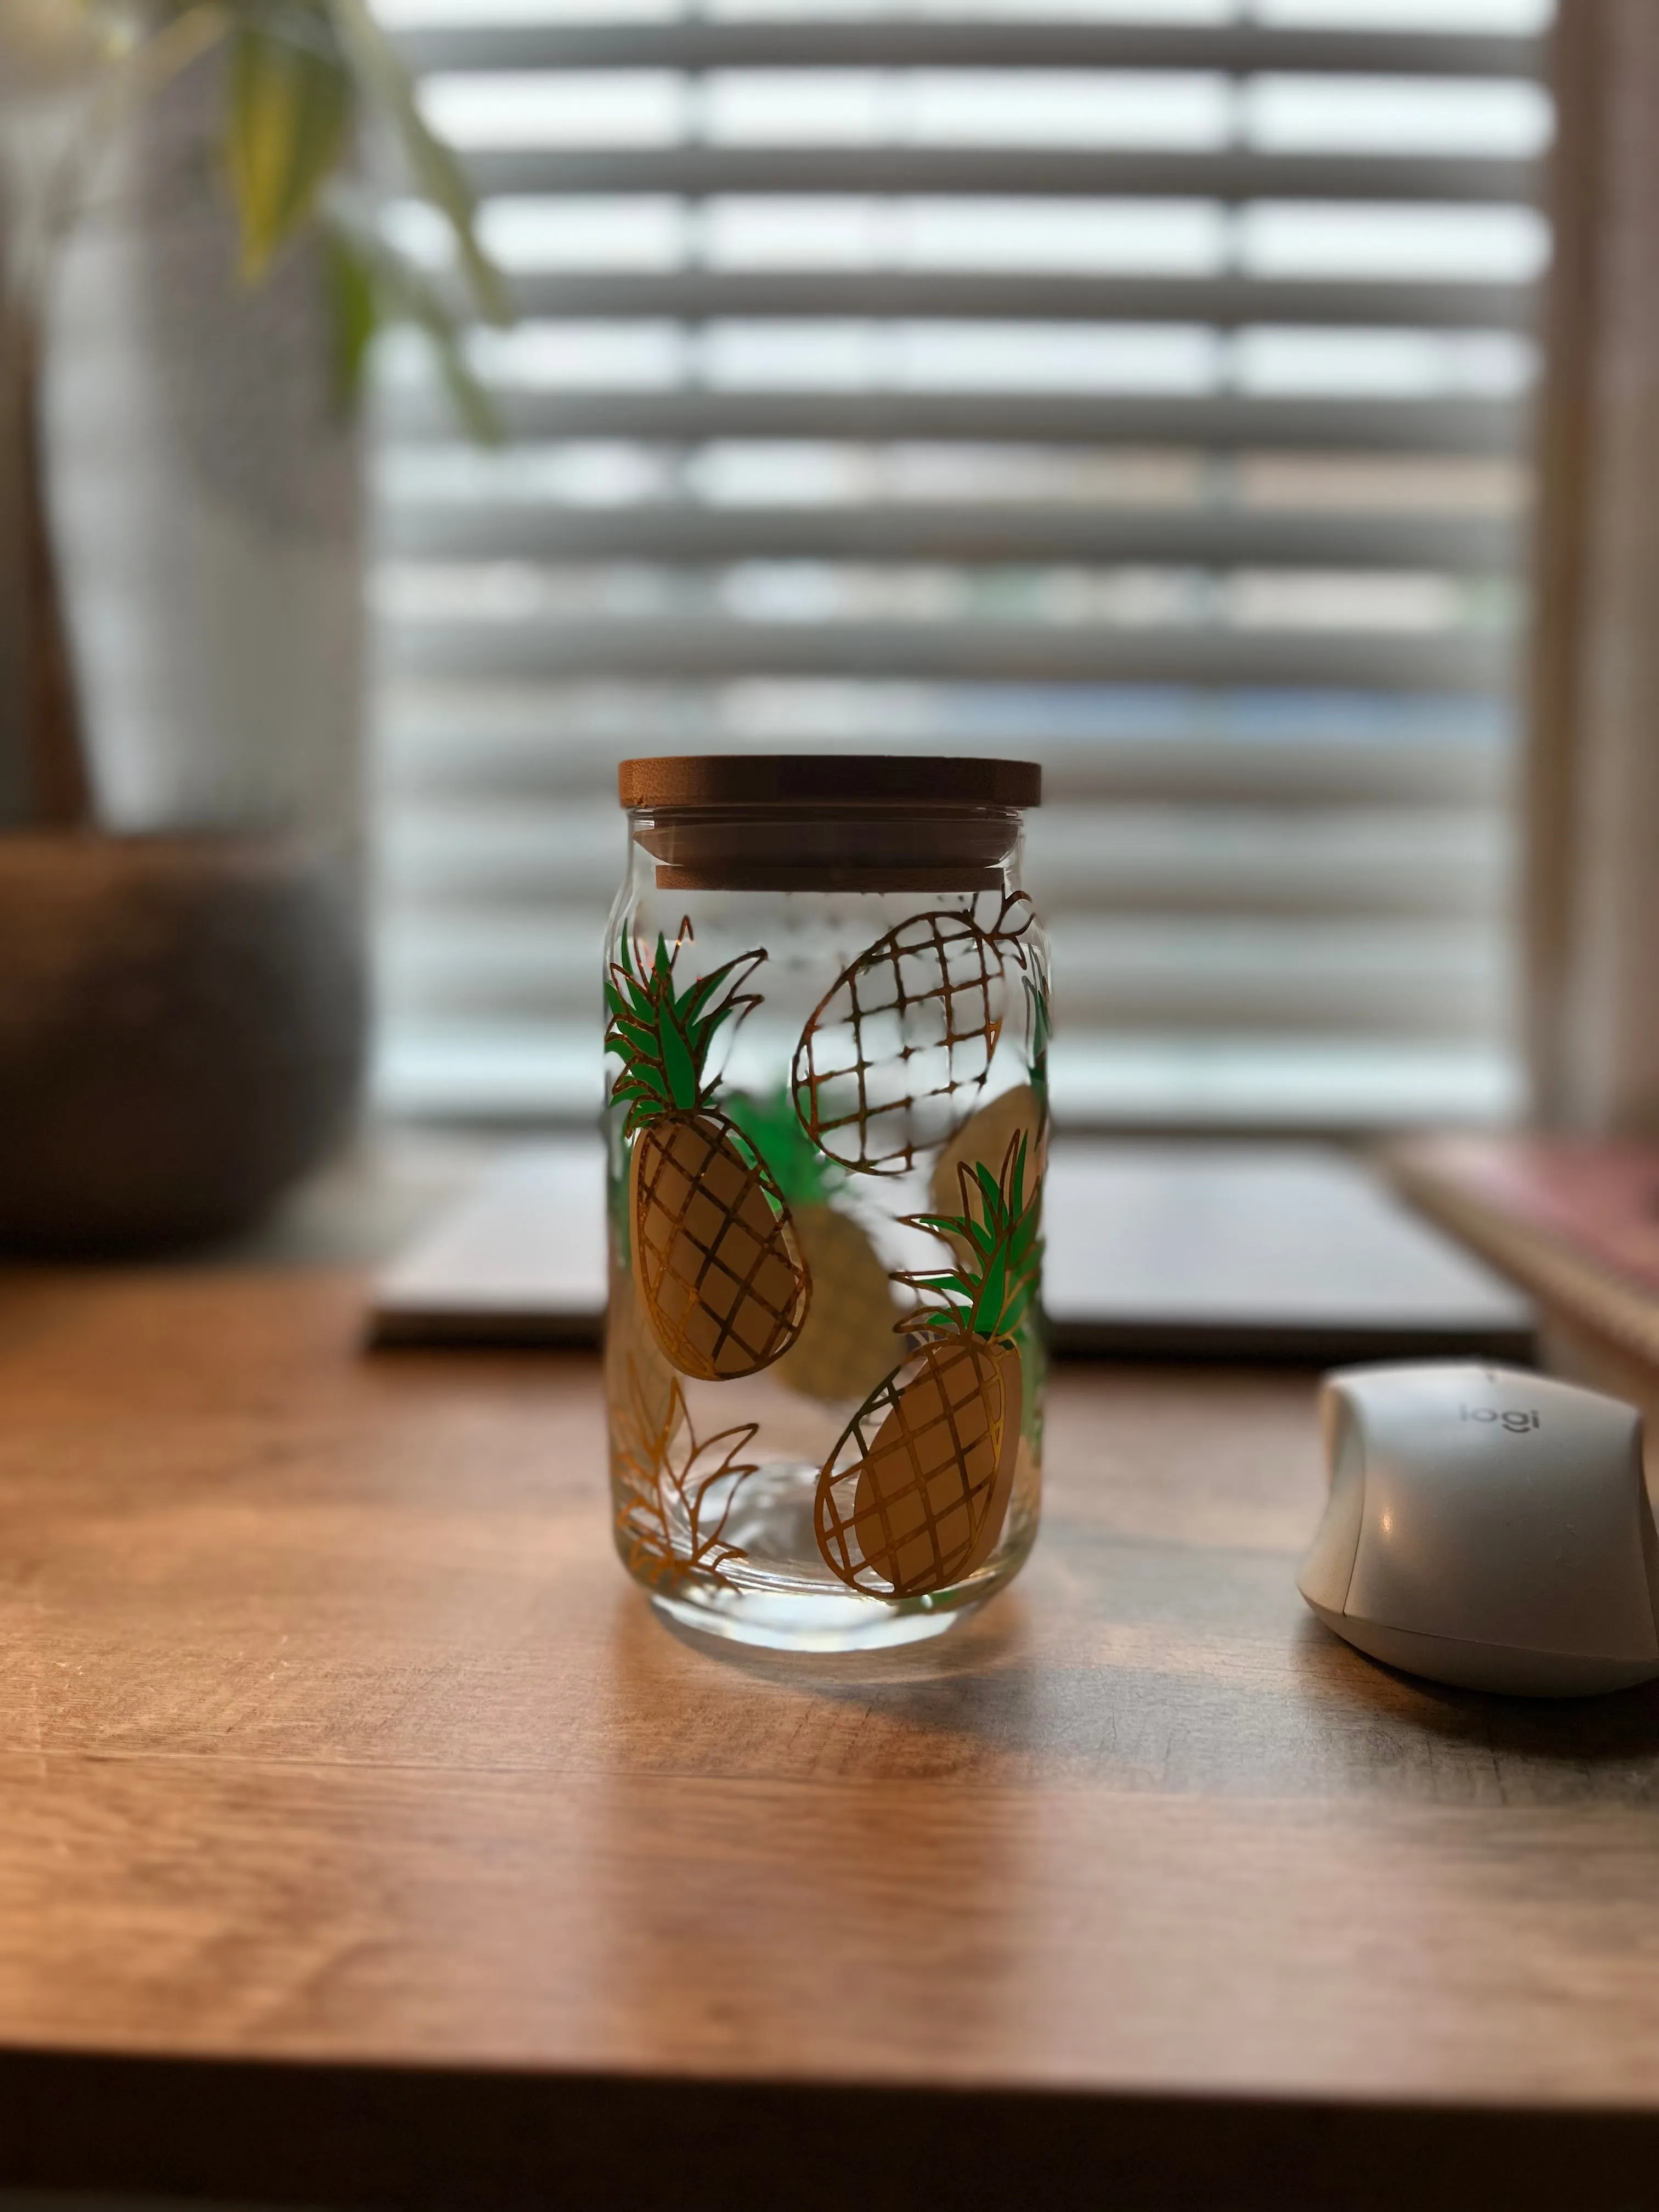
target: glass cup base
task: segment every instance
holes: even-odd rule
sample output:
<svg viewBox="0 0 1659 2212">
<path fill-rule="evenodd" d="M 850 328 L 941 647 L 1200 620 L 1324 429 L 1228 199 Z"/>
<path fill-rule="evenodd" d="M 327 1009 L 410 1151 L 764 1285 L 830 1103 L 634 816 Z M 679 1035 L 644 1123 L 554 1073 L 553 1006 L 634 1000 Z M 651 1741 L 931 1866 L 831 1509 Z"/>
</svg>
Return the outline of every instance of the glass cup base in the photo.
<svg viewBox="0 0 1659 2212">
<path fill-rule="evenodd" d="M 925 1599 L 896 1604 L 848 1595 L 719 1590 L 708 1595 L 652 1594 L 652 1603 L 668 1620 L 695 1632 L 748 1645 L 821 1654 L 867 1651 L 899 1646 L 937 1637 L 977 1611 L 983 1600 L 979 1592 L 935 1605 Z"/>
<path fill-rule="evenodd" d="M 859 1595 L 833 1578 L 818 1559 L 812 1525 L 818 1468 L 812 1462 L 781 1460 L 763 1464 L 750 1475 L 720 1527 L 737 1551 L 720 1577 L 687 1575 L 671 1588 L 651 1589 L 652 1603 L 672 1622 L 700 1634 L 753 1646 L 821 1654 L 866 1652 L 932 1639 L 972 1613 L 1012 1577 L 1029 1549 L 1031 1530 L 969 1580 L 938 1591 L 896 1600 Z"/>
</svg>

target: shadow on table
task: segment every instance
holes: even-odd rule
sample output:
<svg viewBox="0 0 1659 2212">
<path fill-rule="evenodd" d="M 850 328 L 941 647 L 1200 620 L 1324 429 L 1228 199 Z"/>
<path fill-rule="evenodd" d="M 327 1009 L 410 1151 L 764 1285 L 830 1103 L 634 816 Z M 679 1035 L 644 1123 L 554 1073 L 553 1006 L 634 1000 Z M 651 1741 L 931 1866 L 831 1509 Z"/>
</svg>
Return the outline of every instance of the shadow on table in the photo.
<svg viewBox="0 0 1659 2212">
<path fill-rule="evenodd" d="M 726 1643 L 670 1628 L 683 1644 L 750 1680 L 819 1705 L 859 1706 L 870 1723 L 836 1753 L 839 1770 L 889 1771 L 895 1758 L 918 1771 L 1091 1782 L 1168 1794 L 1343 1797 L 1368 1795 L 1422 1802 L 1659 1803 L 1659 1685 L 1589 1699 L 1527 1700 L 1442 1687 L 1373 1662 L 1329 1632 L 1270 1577 L 1240 1613 L 1218 1620 L 1170 1612 L 1180 1594 L 1159 1589 L 1146 1616 L 1091 1607 L 1057 1637 L 1038 1614 L 1044 1592 L 1019 1585 L 932 1643 L 858 1655 L 785 1654 Z"/>
<path fill-rule="evenodd" d="M 1659 1762 L 1659 1681 L 1595 1696 L 1561 1698 L 1522 1698 L 1459 1688 L 1414 1676 L 1356 1651 L 1310 1615 L 1298 1624 L 1294 1659 L 1304 1686 L 1328 1705 L 1335 1689 L 1385 1724 L 1406 1723 L 1442 1745 L 1529 1761 L 1559 1764 L 1582 1776 L 1586 1767 L 1633 1767 L 1640 1779 L 1659 1781 L 1652 1762 Z"/>
</svg>

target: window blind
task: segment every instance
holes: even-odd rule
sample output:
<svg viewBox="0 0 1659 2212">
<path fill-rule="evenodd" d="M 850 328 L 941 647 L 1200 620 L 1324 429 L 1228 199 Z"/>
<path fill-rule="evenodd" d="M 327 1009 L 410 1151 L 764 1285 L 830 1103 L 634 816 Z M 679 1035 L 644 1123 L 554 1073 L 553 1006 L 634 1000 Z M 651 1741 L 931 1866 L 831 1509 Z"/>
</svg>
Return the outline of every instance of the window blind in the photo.
<svg viewBox="0 0 1659 2212">
<path fill-rule="evenodd" d="M 432 118 L 464 152 L 522 319 L 470 342 L 507 434 L 493 449 L 464 442 L 418 350 L 385 349 L 376 407 L 377 762 L 383 1096 L 394 1109 L 476 1115 L 585 1113 L 599 1097 L 598 945 L 623 858 L 614 765 L 635 751 L 844 746 L 1009 752 L 1043 762 L 1048 803 L 1030 826 L 1030 876 L 1056 939 L 1056 1111 L 1079 1122 L 1358 1126 L 1506 1114 L 1516 1102 L 1510 921 L 1515 669 L 1536 290 L 1547 254 L 1539 173 L 1551 126 L 1538 0 L 1141 1 L 1137 8 L 974 0 L 866 15 L 827 0 L 724 0 L 696 15 L 639 0 L 383 0 Z"/>
</svg>

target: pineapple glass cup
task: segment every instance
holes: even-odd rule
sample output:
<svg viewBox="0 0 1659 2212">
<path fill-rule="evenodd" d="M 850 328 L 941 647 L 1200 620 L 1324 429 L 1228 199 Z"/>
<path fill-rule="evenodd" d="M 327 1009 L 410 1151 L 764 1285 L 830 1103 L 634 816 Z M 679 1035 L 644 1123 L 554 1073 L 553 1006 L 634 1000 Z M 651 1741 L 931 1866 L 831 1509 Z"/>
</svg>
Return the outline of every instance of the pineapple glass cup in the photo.
<svg viewBox="0 0 1659 2212">
<path fill-rule="evenodd" d="M 1021 814 L 1040 797 L 1040 771 L 1024 763 L 913 757 L 790 755 L 630 761 L 620 773 L 629 834 L 628 876 L 611 920 L 606 955 L 610 1297 L 605 1357 L 615 1534 L 623 1562 L 665 1612 L 701 1630 L 756 1644 L 831 1651 L 900 1643 L 937 1633 L 1012 1578 L 1034 1541 L 1039 1514 L 1044 1364 L 1038 1304 L 1047 1136 L 1048 941 L 1020 883 Z"/>
</svg>

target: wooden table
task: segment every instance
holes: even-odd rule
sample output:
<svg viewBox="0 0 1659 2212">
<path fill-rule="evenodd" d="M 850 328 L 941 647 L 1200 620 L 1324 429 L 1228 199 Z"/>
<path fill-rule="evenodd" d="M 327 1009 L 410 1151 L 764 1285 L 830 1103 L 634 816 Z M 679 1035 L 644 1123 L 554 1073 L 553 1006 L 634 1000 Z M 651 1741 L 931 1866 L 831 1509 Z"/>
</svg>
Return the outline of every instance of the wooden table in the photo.
<svg viewBox="0 0 1659 2212">
<path fill-rule="evenodd" d="M 1310 1377 L 1300 1373 L 1072 1368 L 1055 1383 L 1045 1534 L 1020 1584 L 960 1632 L 905 1653 L 816 1663 L 694 1647 L 658 1623 L 611 1555 L 596 1365 L 580 1356 L 360 1355 L 360 1284 L 343 1270 L 242 1267 L 5 1278 L 0 1290 L 0 2180 L 343 2204 L 763 2207 L 1242 2204 L 1635 2205 L 1659 2190 L 1659 1700 L 1647 1694 L 1540 1708 L 1420 1686 L 1363 1661 L 1304 1613 L 1291 1575 L 1322 1497 Z"/>
</svg>

